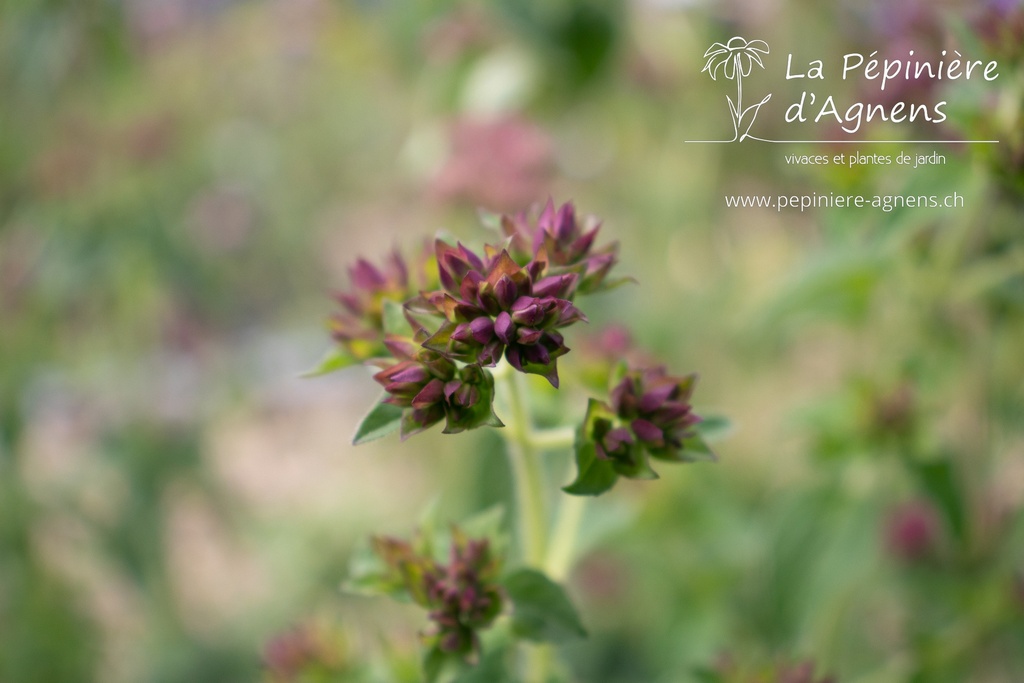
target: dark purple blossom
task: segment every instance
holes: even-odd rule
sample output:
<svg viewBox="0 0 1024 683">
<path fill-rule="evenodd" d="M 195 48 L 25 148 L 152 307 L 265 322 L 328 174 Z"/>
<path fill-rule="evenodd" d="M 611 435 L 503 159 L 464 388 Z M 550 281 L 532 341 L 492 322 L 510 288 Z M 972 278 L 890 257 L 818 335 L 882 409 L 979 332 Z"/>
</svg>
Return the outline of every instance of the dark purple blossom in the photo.
<svg viewBox="0 0 1024 683">
<path fill-rule="evenodd" d="M 405 438 L 445 420 L 444 433 L 451 434 L 485 425 L 502 426 L 492 409 L 494 386 L 492 374 L 478 365 L 457 366 L 454 362 L 435 352 L 425 349 L 415 350 L 413 354 L 406 355 L 414 346 L 407 344 L 404 350 L 401 342 L 389 338 L 388 345 L 393 352 L 402 354 L 399 361 L 386 367 L 374 375 L 374 379 L 383 386 L 387 394 L 383 402 L 404 409 L 401 425 L 401 435 Z"/>
<path fill-rule="evenodd" d="M 629 462 L 633 445 L 639 445 L 656 458 L 675 461 L 687 438 L 694 435 L 692 427 L 701 420 L 692 411 L 689 401 L 697 376 L 692 374 L 680 378 L 668 376 L 663 367 L 629 372 L 610 393 L 610 406 L 617 418 L 618 427 L 608 430 L 601 440 L 597 442 L 598 458 L 624 457 Z"/>
<path fill-rule="evenodd" d="M 436 250 L 440 278 L 444 291 L 423 297 L 415 304 L 420 309 L 433 307 L 446 321 L 424 343 L 425 347 L 456 360 L 493 367 L 502 356 L 518 371 L 543 375 L 557 388 L 558 382 L 556 359 L 569 351 L 558 329 L 587 318 L 566 298 L 575 286 L 576 276 L 571 273 L 540 278 L 541 264 L 533 260 L 525 266 L 519 266 L 505 249 L 485 261 L 460 244 L 456 248 L 438 240 Z"/>
</svg>

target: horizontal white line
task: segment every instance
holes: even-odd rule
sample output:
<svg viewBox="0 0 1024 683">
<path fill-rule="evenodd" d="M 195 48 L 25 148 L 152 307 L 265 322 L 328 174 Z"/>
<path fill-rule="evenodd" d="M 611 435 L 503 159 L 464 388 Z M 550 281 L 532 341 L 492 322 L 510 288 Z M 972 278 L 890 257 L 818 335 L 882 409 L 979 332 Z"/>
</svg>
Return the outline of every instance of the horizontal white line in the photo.
<svg viewBox="0 0 1024 683">
<path fill-rule="evenodd" d="M 756 138 L 750 138 L 751 140 L 776 144 L 999 144 L 999 140 L 771 140 Z M 692 140 L 686 140 L 685 143 L 702 144 L 728 144 L 738 141 Z"/>
</svg>

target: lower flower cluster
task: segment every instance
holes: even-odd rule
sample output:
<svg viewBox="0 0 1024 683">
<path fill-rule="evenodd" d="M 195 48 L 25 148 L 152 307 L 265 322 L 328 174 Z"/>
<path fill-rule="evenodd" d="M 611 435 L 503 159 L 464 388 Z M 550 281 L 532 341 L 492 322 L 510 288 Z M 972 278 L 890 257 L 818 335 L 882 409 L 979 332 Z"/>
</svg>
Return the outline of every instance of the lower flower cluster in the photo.
<svg viewBox="0 0 1024 683">
<path fill-rule="evenodd" d="M 374 552 L 387 566 L 387 579 L 394 589 L 406 592 L 416 603 L 428 609 L 428 617 L 433 624 L 432 629 L 424 634 L 426 644 L 444 655 L 454 655 L 470 661 L 477 656 L 480 648 L 478 632 L 488 627 L 502 611 L 504 602 L 502 592 L 497 583 L 499 564 L 492 555 L 489 542 L 485 539 L 470 539 L 455 529 L 447 564 L 439 564 L 429 554 L 418 552 L 409 542 L 387 537 L 373 539 Z"/>
</svg>

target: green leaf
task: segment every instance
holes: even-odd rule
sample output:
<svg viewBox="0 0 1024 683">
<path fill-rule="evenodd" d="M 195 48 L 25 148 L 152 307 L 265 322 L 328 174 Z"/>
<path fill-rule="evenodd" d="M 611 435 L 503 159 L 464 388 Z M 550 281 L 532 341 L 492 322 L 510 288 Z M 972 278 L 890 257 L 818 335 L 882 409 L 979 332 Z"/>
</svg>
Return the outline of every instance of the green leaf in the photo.
<svg viewBox="0 0 1024 683">
<path fill-rule="evenodd" d="M 763 325 L 774 327 L 791 319 L 812 317 L 840 319 L 847 322 L 855 322 L 861 320 L 868 310 L 872 299 L 885 275 L 891 271 L 889 262 L 877 252 L 865 250 L 856 252 L 844 252 L 840 254 L 827 253 L 814 260 L 785 286 L 771 305 L 764 309 Z"/>
<path fill-rule="evenodd" d="M 699 683 L 726 683 L 723 675 L 712 669 L 702 667 L 691 670 L 692 678 Z"/>
<path fill-rule="evenodd" d="M 357 428 L 353 441 L 353 445 L 360 445 L 385 436 L 397 430 L 401 423 L 403 409 L 380 401 L 363 419 Z"/>
<path fill-rule="evenodd" d="M 404 313 L 404 306 L 400 303 L 390 299 L 383 301 L 382 323 L 384 334 L 404 335 L 408 335 L 409 331 L 409 324 Z"/>
<path fill-rule="evenodd" d="M 449 658 L 445 653 L 435 646 L 430 648 L 424 653 L 422 665 L 423 667 L 424 680 L 428 683 L 435 683 L 439 678 L 444 670 Z"/>
<path fill-rule="evenodd" d="M 305 378 L 309 378 L 321 376 L 349 367 L 358 363 L 359 361 L 351 355 L 342 347 L 338 346 L 328 351 L 324 356 L 316 367 L 302 374 L 301 377 Z"/>
<path fill-rule="evenodd" d="M 453 679 L 452 683 L 503 683 L 509 681 L 508 672 L 506 668 L 506 648 L 495 648 L 484 652 L 480 662 L 476 665 L 464 666 L 462 671 Z"/>
<path fill-rule="evenodd" d="M 624 460 L 617 460 L 613 463 L 613 467 L 618 474 L 634 480 L 642 480 L 647 481 L 656 480 L 660 478 L 656 471 L 650 466 L 649 457 L 654 453 L 641 445 L 634 445 L 631 450 L 634 459 L 632 463 Z"/>
<path fill-rule="evenodd" d="M 577 429 L 574 449 L 577 468 L 577 476 L 573 483 L 563 488 L 566 493 L 577 495 L 586 495 L 597 496 L 613 487 L 617 480 L 618 474 L 612 461 L 597 458 L 595 443 L 590 439 L 596 421 L 603 418 L 607 419 L 613 416 L 610 410 L 601 401 L 591 398 L 582 425 Z"/>
<path fill-rule="evenodd" d="M 707 444 L 700 434 L 688 437 L 683 440 L 683 447 L 679 454 L 680 460 L 684 462 L 694 462 L 717 461 L 717 456 Z"/>
<path fill-rule="evenodd" d="M 485 538 L 490 542 L 492 550 L 502 543 L 504 538 L 503 525 L 505 514 L 504 505 L 496 504 L 474 515 L 460 523 L 459 528 L 470 538 Z"/>
<path fill-rule="evenodd" d="M 966 519 L 962 495 L 957 479 L 954 463 L 949 458 L 914 464 L 914 472 L 925 491 L 942 513 L 950 529 L 959 541 L 964 541 L 966 537 Z"/>
<path fill-rule="evenodd" d="M 369 543 L 358 545 L 354 551 L 349 566 L 349 576 L 342 584 L 341 589 L 348 593 L 370 597 L 387 596 L 402 601 L 409 602 L 409 596 L 404 584 L 389 575 L 389 569 L 386 564 L 374 551 Z"/>
<path fill-rule="evenodd" d="M 638 280 L 631 276 L 625 276 L 609 280 L 603 280 L 596 284 L 586 281 L 581 282 L 577 292 L 581 295 L 587 295 L 607 292 L 618 288 L 626 284 L 639 284 Z"/>
<path fill-rule="evenodd" d="M 564 492 L 574 495 L 582 495 L 597 496 L 612 488 L 617 481 L 618 476 L 611 461 L 597 458 L 594 444 L 590 442 L 577 443 L 576 452 L 577 474 L 576 479 L 569 485 L 562 488 Z"/>
<path fill-rule="evenodd" d="M 485 229 L 490 230 L 504 237 L 502 230 L 502 214 L 493 212 L 480 208 L 477 210 L 479 222 Z"/>
<path fill-rule="evenodd" d="M 446 321 L 439 327 L 437 331 L 422 344 L 426 348 L 441 353 L 446 353 L 452 334 L 458 325 L 454 323 Z"/>
<path fill-rule="evenodd" d="M 705 440 L 715 440 L 723 438 L 731 434 L 734 428 L 733 424 L 729 418 L 721 415 L 711 415 L 702 417 L 701 421 L 692 428 Z"/>
<path fill-rule="evenodd" d="M 517 636 L 531 641 L 556 642 L 585 637 L 586 632 L 581 623 L 577 612 L 562 587 L 539 571 L 524 568 L 507 575 L 502 582 L 513 606 L 512 629 Z"/>
</svg>

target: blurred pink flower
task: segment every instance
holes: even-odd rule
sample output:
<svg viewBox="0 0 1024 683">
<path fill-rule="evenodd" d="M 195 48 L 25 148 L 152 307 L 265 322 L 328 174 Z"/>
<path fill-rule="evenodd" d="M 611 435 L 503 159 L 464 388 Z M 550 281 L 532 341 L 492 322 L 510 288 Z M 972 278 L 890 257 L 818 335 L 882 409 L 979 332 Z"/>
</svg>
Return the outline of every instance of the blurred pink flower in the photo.
<svg viewBox="0 0 1024 683">
<path fill-rule="evenodd" d="M 462 201 L 493 210 L 507 212 L 524 209 L 546 193 L 553 164 L 551 143 L 547 135 L 537 127 L 516 116 L 494 119 L 461 119 L 452 124 L 450 138 L 450 156 L 431 182 L 431 192 L 443 201 Z"/>
<path fill-rule="evenodd" d="M 941 531 L 940 520 L 936 511 L 930 503 L 922 500 L 917 500 L 901 504 L 889 514 L 885 528 L 885 538 L 887 549 L 894 557 L 907 562 L 918 562 L 934 557 L 938 549 Z"/>
</svg>

